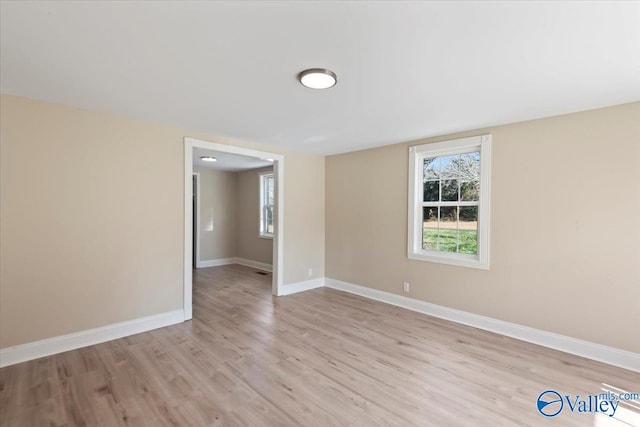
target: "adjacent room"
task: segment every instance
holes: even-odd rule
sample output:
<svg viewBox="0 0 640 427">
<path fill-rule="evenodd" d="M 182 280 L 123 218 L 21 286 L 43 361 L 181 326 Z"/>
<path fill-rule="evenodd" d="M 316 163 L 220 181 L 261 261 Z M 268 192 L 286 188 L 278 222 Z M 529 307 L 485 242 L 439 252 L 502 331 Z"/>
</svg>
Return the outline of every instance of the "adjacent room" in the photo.
<svg viewBox="0 0 640 427">
<path fill-rule="evenodd" d="M 640 1 L 587 2 L 247 1 L 0 1 L 0 427 L 65 426 L 537 426 L 640 427 Z"/>
<path fill-rule="evenodd" d="M 273 255 L 275 180 L 273 165 L 273 159 L 262 159 L 236 155 L 204 149 L 195 149 L 193 156 L 193 244 L 193 268 L 202 268 L 237 263 L 261 269 L 268 272 L 272 270 Z"/>
</svg>

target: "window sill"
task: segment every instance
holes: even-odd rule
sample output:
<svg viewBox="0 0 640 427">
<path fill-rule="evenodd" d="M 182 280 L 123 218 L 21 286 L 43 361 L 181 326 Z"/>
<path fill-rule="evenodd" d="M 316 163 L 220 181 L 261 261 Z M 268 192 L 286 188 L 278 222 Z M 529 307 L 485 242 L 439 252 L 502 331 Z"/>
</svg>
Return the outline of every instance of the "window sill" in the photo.
<svg viewBox="0 0 640 427">
<path fill-rule="evenodd" d="M 267 235 L 259 234 L 259 236 L 257 237 L 264 239 L 268 239 L 272 240 L 273 239 L 273 235 Z"/>
<path fill-rule="evenodd" d="M 418 261 L 423 261 L 469 268 L 485 270 L 489 270 L 489 261 L 482 261 L 471 257 L 467 258 L 452 256 L 430 255 L 428 254 L 412 253 L 408 255 L 408 259 Z"/>
</svg>

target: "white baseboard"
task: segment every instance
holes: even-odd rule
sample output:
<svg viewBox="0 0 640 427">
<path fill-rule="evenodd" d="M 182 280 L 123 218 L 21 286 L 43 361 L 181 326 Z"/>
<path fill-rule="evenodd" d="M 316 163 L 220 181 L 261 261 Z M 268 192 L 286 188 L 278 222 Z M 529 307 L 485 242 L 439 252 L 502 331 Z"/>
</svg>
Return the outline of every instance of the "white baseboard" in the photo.
<svg viewBox="0 0 640 427">
<path fill-rule="evenodd" d="M 446 307 L 403 296 L 369 288 L 333 279 L 325 278 L 325 286 L 331 288 L 347 292 L 440 318 L 507 336 L 546 347 L 635 371 L 640 373 L 640 354 L 557 334 L 483 316 Z"/>
<path fill-rule="evenodd" d="M 270 264 L 260 262 L 243 258 L 237 257 L 234 258 L 234 263 L 254 268 L 261 270 L 272 272 L 272 265 Z"/>
<path fill-rule="evenodd" d="M 78 332 L 6 348 L 0 349 L 0 368 L 39 358 L 120 338 L 183 322 L 185 313 L 181 309 L 173 311 L 122 322 Z"/>
<path fill-rule="evenodd" d="M 272 265 L 270 264 L 247 259 L 238 257 L 234 257 L 230 258 L 224 258 L 198 261 L 195 268 L 203 268 L 219 266 L 234 264 L 237 264 L 270 272 L 272 272 Z"/>
<path fill-rule="evenodd" d="M 224 258 L 208 260 L 202 260 L 197 262 L 196 264 L 196 268 L 204 268 L 218 266 L 227 265 L 236 263 L 235 258 L 231 257 L 233 258 Z"/>
<path fill-rule="evenodd" d="M 634 371 L 640 372 L 640 354 L 635 353 L 524 326 L 446 307 L 333 279 L 327 278 L 318 278 L 284 286 L 281 295 L 288 295 L 324 286 L 358 295 L 418 312 L 511 337 L 568 353 L 573 354 Z M 0 367 L 7 366 L 140 333 L 183 322 L 185 317 L 182 309 L 168 312 L 38 341 L 7 348 L 0 349 Z"/>
<path fill-rule="evenodd" d="M 324 285 L 324 278 L 316 278 L 318 279 L 313 279 L 282 286 L 279 296 L 283 296 L 305 291 L 325 286 Z"/>
</svg>

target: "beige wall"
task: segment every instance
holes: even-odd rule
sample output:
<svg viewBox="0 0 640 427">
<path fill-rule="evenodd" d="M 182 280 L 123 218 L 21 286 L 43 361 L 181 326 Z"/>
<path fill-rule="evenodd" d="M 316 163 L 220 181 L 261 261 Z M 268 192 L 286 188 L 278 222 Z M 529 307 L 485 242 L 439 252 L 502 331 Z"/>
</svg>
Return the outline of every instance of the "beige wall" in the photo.
<svg viewBox="0 0 640 427">
<path fill-rule="evenodd" d="M 267 168 L 257 169 L 237 173 L 237 187 L 238 191 L 237 208 L 237 249 L 236 256 L 243 258 L 268 264 L 272 264 L 273 254 L 273 239 L 259 237 L 260 222 L 260 197 L 259 193 L 260 189 L 259 174 L 263 172 L 273 171 L 272 167 Z"/>
<path fill-rule="evenodd" d="M 332 278 L 402 295 L 402 281 L 411 282 L 411 297 L 437 304 L 640 353 L 637 327 L 640 323 L 640 143 L 640 102 L 581 113 L 555 117 L 328 157 L 326 163 L 326 276 Z M 409 146 L 488 132 L 493 135 L 491 206 L 491 265 L 488 271 L 407 260 L 407 172 Z"/>
<path fill-rule="evenodd" d="M 199 222 L 200 257 L 201 261 L 235 257 L 237 252 L 236 235 L 237 201 L 238 190 L 236 173 L 216 170 L 204 167 L 193 167 L 195 172 L 200 174 L 200 191 Z"/>
<path fill-rule="evenodd" d="M 324 158 L 190 131 L 169 126 L 3 95 L 0 104 L 1 177 L 0 184 L 0 224 L 2 235 L 0 250 L 0 348 L 183 308 L 183 221 L 184 181 L 183 137 L 187 136 L 285 154 L 284 283 L 289 284 L 308 279 L 305 268 L 312 267 L 316 278 L 324 276 Z"/>
<path fill-rule="evenodd" d="M 306 277 L 307 280 L 325 276 L 325 187 L 314 186 L 314 177 L 325 177 L 325 163 L 311 161 L 311 157 L 300 161 L 288 164 L 285 170 L 285 181 L 289 183 L 284 202 L 285 220 L 287 225 L 284 231 L 285 238 L 290 244 L 289 249 L 297 248 L 302 252 L 298 255 L 285 249 L 284 259 L 287 260 L 289 272 L 297 277 Z M 321 260 L 322 264 L 305 262 L 309 259 L 314 260 Z M 314 224 L 322 221 L 323 226 L 316 228 Z M 313 269 L 313 274 L 309 277 L 307 269 Z M 314 243 L 322 241 L 322 245 Z"/>
<path fill-rule="evenodd" d="M 259 217 L 260 213 L 259 198 L 259 173 L 273 171 L 272 167 L 251 170 L 240 172 L 227 172 L 204 167 L 194 167 L 194 172 L 200 173 L 200 183 L 201 187 L 200 196 L 200 260 L 204 261 L 235 257 L 271 264 L 273 259 L 273 239 L 259 238 Z"/>
<path fill-rule="evenodd" d="M 313 268 L 312 278 L 325 276 L 400 294 L 402 281 L 410 281 L 414 298 L 640 353 L 634 327 L 640 322 L 640 127 L 640 103 L 496 127 L 489 129 L 328 157 L 326 161 L 326 200 L 325 204 L 325 158 L 193 132 L 173 127 L 4 95 L 0 104 L 0 231 L 0 348 L 182 308 L 183 280 L 183 136 L 187 136 L 285 154 L 284 284 L 308 280 L 307 269 Z M 491 269 L 486 271 L 406 260 L 408 145 L 488 132 L 493 134 Z"/>
</svg>

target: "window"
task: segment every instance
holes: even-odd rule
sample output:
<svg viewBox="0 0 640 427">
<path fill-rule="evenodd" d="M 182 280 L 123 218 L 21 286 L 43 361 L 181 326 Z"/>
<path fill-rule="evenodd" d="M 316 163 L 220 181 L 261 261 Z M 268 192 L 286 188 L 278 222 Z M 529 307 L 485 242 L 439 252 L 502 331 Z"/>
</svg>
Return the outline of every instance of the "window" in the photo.
<svg viewBox="0 0 640 427">
<path fill-rule="evenodd" d="M 489 200 L 490 178 L 490 151 L 491 135 L 474 137 L 410 147 L 409 156 L 409 196 L 408 255 L 410 259 L 427 261 L 485 269 L 489 269 Z"/>
<path fill-rule="evenodd" d="M 272 238 L 274 231 L 274 174 L 271 172 L 260 174 L 260 230 L 259 237 Z"/>
</svg>

